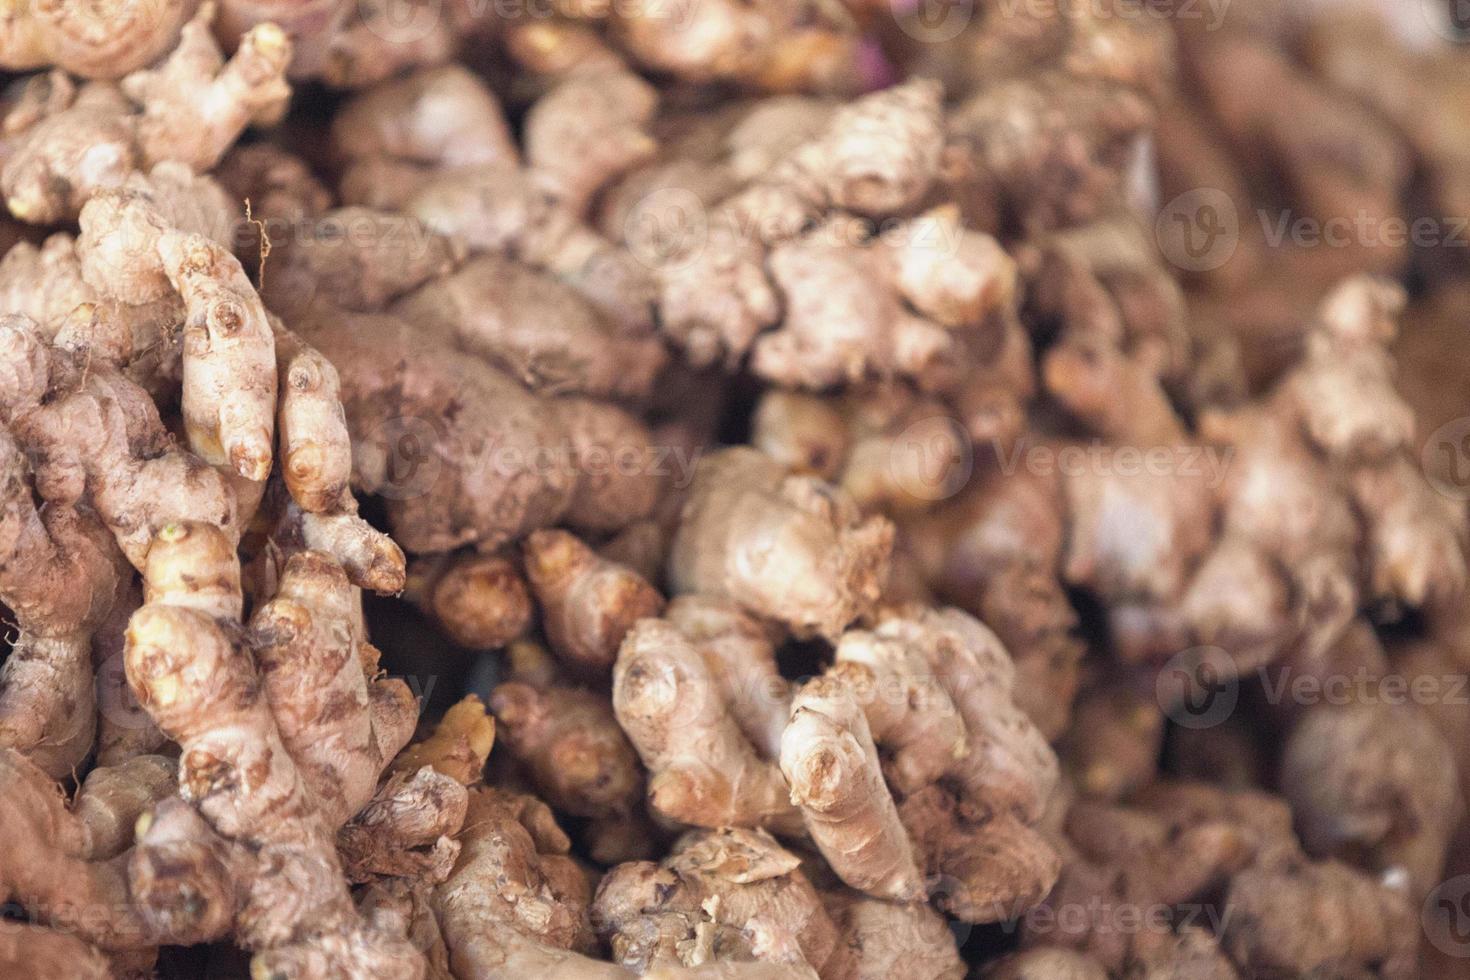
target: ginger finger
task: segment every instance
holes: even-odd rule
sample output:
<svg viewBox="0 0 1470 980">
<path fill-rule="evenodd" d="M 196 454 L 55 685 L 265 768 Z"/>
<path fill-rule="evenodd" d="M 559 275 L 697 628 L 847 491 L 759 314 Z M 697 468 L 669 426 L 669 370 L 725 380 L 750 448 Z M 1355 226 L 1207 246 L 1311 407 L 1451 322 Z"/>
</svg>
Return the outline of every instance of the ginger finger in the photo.
<svg viewBox="0 0 1470 980">
<path fill-rule="evenodd" d="M 572 534 L 559 529 L 533 532 L 524 545 L 526 575 L 542 611 L 542 624 L 553 651 L 571 669 L 590 678 L 605 677 L 612 667 L 623 639 L 638 619 L 660 615 L 664 600 L 650 585 L 628 569 L 600 557 Z"/>
<path fill-rule="evenodd" d="M 695 826 L 755 826 L 790 833 L 801 826 L 776 761 L 760 755 L 741 730 L 719 680 L 725 668 L 667 621 L 648 619 L 639 621 L 624 639 L 613 674 L 613 705 L 618 719 L 651 774 L 648 788 L 650 808 L 667 818 Z"/>
<path fill-rule="evenodd" d="M 239 263 L 219 246 L 200 237 L 171 232 L 161 237 L 158 248 L 171 282 L 185 301 L 188 317 L 184 330 L 185 349 L 182 409 L 191 447 L 208 462 L 225 468 L 247 480 L 263 481 L 271 471 L 277 388 L 276 361 L 273 333 L 266 312 Z"/>
<path fill-rule="evenodd" d="M 448 710 L 428 738 L 409 745 L 392 762 L 388 772 L 395 774 L 416 772 L 426 766 L 454 779 L 462 785 L 470 786 L 480 781 L 496 737 L 495 719 L 487 714 L 485 704 L 476 695 L 468 695 Z"/>
<path fill-rule="evenodd" d="M 787 477 L 774 461 L 750 448 L 732 448 L 700 459 L 669 558 L 669 579 L 673 592 L 730 597 L 755 614 L 781 621 L 799 636 L 822 635 L 832 639 L 877 601 L 893 536 L 893 527 L 881 518 L 862 519 L 845 495 L 811 478 Z"/>
<path fill-rule="evenodd" d="M 881 774 L 877 752 L 866 720 L 850 692 L 839 683 L 818 679 L 800 689 L 793 700 L 791 722 L 782 736 L 780 766 L 790 786 L 791 801 L 800 807 L 810 835 L 839 878 L 857 890 L 890 900 L 911 901 L 924 895 L 924 883 L 912 846 Z"/>
</svg>

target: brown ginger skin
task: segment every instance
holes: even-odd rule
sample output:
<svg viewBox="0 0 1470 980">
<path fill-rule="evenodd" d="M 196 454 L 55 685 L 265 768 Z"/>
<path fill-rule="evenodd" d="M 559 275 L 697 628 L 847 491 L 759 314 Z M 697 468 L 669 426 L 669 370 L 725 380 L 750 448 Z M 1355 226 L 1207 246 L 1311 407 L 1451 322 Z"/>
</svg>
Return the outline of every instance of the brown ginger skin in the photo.
<svg viewBox="0 0 1470 980">
<path fill-rule="evenodd" d="M 601 557 L 575 536 L 562 530 L 541 530 L 528 537 L 523 548 L 526 574 L 542 612 L 542 624 L 553 651 L 573 672 L 592 678 L 604 678 L 610 671 L 626 634 L 638 619 L 658 616 L 663 608 L 663 598 L 645 581 L 629 569 Z"/>
<path fill-rule="evenodd" d="M 287 222 L 278 240 L 271 238 L 262 293 L 271 310 L 292 320 L 318 302 L 357 312 L 379 312 L 396 299 L 440 277 L 451 277 L 463 257 L 447 239 L 430 231 L 409 215 L 363 207 L 345 207 L 303 214 L 297 213 L 314 205 L 311 188 L 287 188 L 284 200 L 269 198 L 259 205 L 252 202 L 252 214 L 264 221 L 268 237 L 273 224 Z M 307 196 L 305 201 L 295 199 L 296 194 Z"/>
<path fill-rule="evenodd" d="M 823 902 L 841 934 L 842 949 L 830 959 L 843 968 L 832 972 L 858 980 L 873 980 L 894 975 L 894 971 L 906 970 L 914 975 L 941 980 L 956 980 L 965 975 L 965 966 L 955 945 L 955 939 L 944 917 L 926 904 L 902 905 L 876 900 L 849 890 L 823 891 Z"/>
<path fill-rule="evenodd" d="M 228 934 L 238 897 L 231 877 L 236 869 L 222 864 L 224 852 L 216 839 L 197 839 L 180 848 L 157 817 L 143 825 L 137 846 L 123 853 L 106 855 L 107 818 L 91 805 L 86 816 L 68 809 L 57 784 L 17 752 L 0 749 L 0 768 L 5 771 L 7 791 L 2 801 L 9 833 L 4 843 L 0 893 L 19 904 L 38 925 L 55 921 L 79 941 L 112 951 L 145 951 L 160 944 L 206 941 Z M 150 900 L 175 891 L 190 895 L 192 903 L 174 913 Z M 106 912 L 92 917 L 77 917 L 78 902 Z M 184 821 L 197 831 L 199 818 L 185 805 Z M 127 803 L 111 812 L 120 816 Z"/>
<path fill-rule="evenodd" d="M 1102 965 L 1088 956 L 1060 947 L 1035 947 L 999 959 L 990 964 L 983 974 L 986 980 L 1069 980 L 1104 980 L 1109 975 Z"/>
<path fill-rule="evenodd" d="M 944 910 L 966 921 L 983 922 L 1008 918 L 1042 899 L 1056 879 L 1059 860 L 1034 824 L 1042 817 L 1056 784 L 1057 763 L 1049 747 L 1011 698 L 1013 668 L 998 640 L 974 619 L 956 610 L 907 609 L 888 614 L 873 631 L 849 630 L 838 644 L 833 668 L 798 691 L 781 744 L 781 765 L 817 846 L 842 881 L 877 898 L 910 897 L 927 892 Z M 907 894 L 894 888 L 922 888 Z"/>
<path fill-rule="evenodd" d="M 633 819 L 644 796 L 644 778 L 636 753 L 621 730 L 606 695 L 564 686 L 535 687 L 515 681 L 497 686 L 489 702 L 498 722 L 501 741 L 526 768 L 540 793 L 560 811 L 575 816 L 610 822 Z"/>
<path fill-rule="evenodd" d="M 533 607 L 530 589 L 517 562 L 502 554 L 465 554 L 434 556 L 416 560 L 409 568 L 406 596 L 433 618 L 434 622 L 456 643 L 473 650 L 499 649 L 525 633 L 532 621 Z"/>
<path fill-rule="evenodd" d="M 1073 725 L 1061 746 L 1061 755 L 1080 792 L 1087 797 L 1115 800 L 1152 781 L 1156 775 L 1165 731 L 1165 716 L 1155 695 L 1141 693 L 1125 682 L 1090 691 L 1080 699 L 1074 711 Z"/>
<path fill-rule="evenodd" d="M 470 542 L 487 551 L 561 519 L 611 529 L 644 517 L 655 501 L 657 480 L 647 468 L 625 477 L 615 468 L 586 464 L 590 446 L 626 446 L 641 459 L 649 458 L 647 430 L 628 414 L 603 403 L 540 398 L 489 365 L 432 342 L 395 317 L 320 309 L 292 325 L 305 340 L 321 351 L 337 369 L 354 450 L 354 480 L 362 490 L 384 496 L 396 540 L 409 552 L 435 554 Z M 592 504 L 583 501 L 593 486 L 605 488 Z"/>
<path fill-rule="evenodd" d="M 395 538 L 410 552 L 438 552 L 479 540 L 492 547 L 551 520 L 568 504 L 572 490 L 571 474 L 556 466 L 534 480 L 529 472 L 497 471 L 483 438 L 470 435 L 476 431 L 504 431 L 521 459 L 528 459 L 539 445 L 555 445 L 559 432 L 532 396 L 506 375 L 450 351 L 429 348 L 400 321 L 386 317 L 337 315 L 297 328 L 332 361 L 342 378 L 344 402 L 355 449 L 354 477 L 363 490 L 386 497 Z M 450 419 L 443 409 L 452 400 L 463 403 L 466 410 Z M 493 404 L 498 424 L 487 417 Z"/>
<path fill-rule="evenodd" d="M 919 79 L 850 102 L 790 143 L 770 140 L 782 149 L 767 156 L 767 165 L 742 174 L 737 159 L 711 161 L 731 168 L 734 187 L 718 187 L 703 196 L 676 182 L 674 187 L 700 198 L 707 214 L 699 232 L 675 233 L 673 242 L 660 242 L 659 233 L 685 228 L 687 194 L 668 195 L 640 208 L 648 220 L 624 223 L 623 236 L 631 252 L 652 258 L 659 283 L 660 327 L 694 364 L 734 363 L 756 344 L 756 370 L 776 380 L 818 387 L 875 372 L 919 373 L 948 348 L 946 330 L 903 307 L 901 286 L 922 286 L 925 295 L 913 297 L 919 312 L 946 316 L 953 307 L 942 278 L 923 273 L 921 263 L 906 271 L 885 246 L 860 247 L 870 226 L 843 216 L 845 212 L 875 221 L 915 210 L 936 178 L 943 141 L 939 86 Z M 927 215 L 906 229 L 911 255 L 922 252 L 918 225 L 935 232 L 946 222 Z M 958 293 L 984 297 L 988 276 L 958 277 Z M 819 229 L 802 241 L 797 239 L 808 224 Z M 783 323 L 783 290 L 789 307 Z"/>
<path fill-rule="evenodd" d="M 527 117 L 525 166 L 496 97 L 483 82 L 461 66 L 450 66 L 417 73 L 373 88 L 349 103 L 334 121 L 334 139 L 352 161 L 341 181 L 344 202 L 403 211 L 468 252 L 508 255 L 557 277 L 584 297 L 628 338 L 651 333 L 654 286 L 647 268 L 585 225 L 581 201 L 636 160 L 636 156 L 575 151 L 589 135 L 606 133 L 619 143 L 642 124 L 652 103 L 645 83 L 620 70 L 607 79 L 591 79 L 599 102 L 612 90 L 634 95 L 608 107 L 612 111 L 589 118 L 585 108 L 588 80 L 573 73 L 559 83 L 584 91 L 564 99 L 554 90 Z M 543 158 L 554 141 L 557 160 Z M 492 323 L 478 314 L 470 324 Z"/>
<path fill-rule="evenodd" d="M 1304 847 L 1315 856 L 1345 856 L 1381 872 L 1400 871 L 1409 878 L 1412 899 L 1418 900 L 1441 882 L 1450 842 L 1465 806 L 1455 780 L 1444 780 L 1440 774 L 1454 770 L 1454 755 L 1426 713 L 1413 703 L 1324 705 L 1307 711 L 1291 732 L 1281 760 L 1280 785 L 1296 814 Z M 1379 680 L 1382 691 L 1392 681 Z"/>
<path fill-rule="evenodd" d="M 924 894 L 924 881 L 911 844 L 880 770 L 877 750 L 864 715 L 849 690 L 828 678 L 802 687 L 793 701 L 791 722 L 782 737 L 780 768 L 790 786 L 792 801 L 800 808 L 812 838 L 842 880 L 855 889 L 885 899 L 911 902 Z"/>
<path fill-rule="evenodd" d="M 1281 970 L 1307 973 L 1316 970 L 1349 970 L 1360 964 L 1376 964 L 1377 975 L 1389 978 L 1414 976 L 1417 933 L 1411 904 L 1400 893 L 1366 877 L 1345 865 L 1330 861 L 1295 871 L 1247 870 L 1233 879 L 1227 898 L 1227 911 L 1233 912 L 1221 944 L 1245 973 Z M 1318 921 L 1332 927 L 1306 931 L 1288 926 L 1291 910 L 1310 906 L 1320 910 Z"/>
<path fill-rule="evenodd" d="M 109 980 L 114 974 L 111 963 L 98 950 L 82 940 L 61 930 L 8 921 L 0 932 L 0 967 L 17 975 L 25 974 L 38 980 Z"/>
<path fill-rule="evenodd" d="M 13 613 L 19 631 L 0 673 L 0 744 L 19 750 L 50 775 L 58 778 L 70 773 L 90 750 L 95 732 L 95 686 L 90 669 L 92 637 L 125 600 L 123 562 L 111 535 L 92 513 L 63 504 L 36 507 L 19 449 L 6 431 L 0 429 L 0 472 L 5 483 L 0 519 L 0 598 Z"/>
<path fill-rule="evenodd" d="M 0 319 L 0 347 L 11 370 L 5 390 L 5 422 L 35 461 L 35 489 L 42 498 L 65 503 L 85 499 L 114 534 L 128 560 L 141 569 L 154 532 L 173 519 L 196 519 L 216 524 L 231 536 L 238 535 L 235 498 L 223 475 L 190 453 L 173 447 L 151 399 L 123 376 L 95 362 L 84 371 L 79 359 L 44 342 L 35 323 L 19 316 Z M 85 426 L 72 420 L 89 419 Z"/>
<path fill-rule="evenodd" d="M 1064 732 L 1078 683 L 1078 667 L 1083 647 L 1073 634 L 1077 619 L 1060 579 L 1067 518 L 1057 478 L 1024 466 L 1011 475 L 994 466 L 976 474 L 958 495 L 925 514 L 904 517 L 904 542 L 938 597 L 973 614 L 994 630 L 1014 659 L 1017 675 L 1015 699 L 1049 740 Z M 1014 451 L 1028 452 L 1031 445 L 1022 442 Z"/>
<path fill-rule="evenodd" d="M 537 391 L 621 399 L 647 396 L 666 357 L 655 337 L 625 335 L 590 303 L 551 276 L 499 255 L 478 256 L 451 275 L 439 276 L 393 305 L 393 312 L 466 351 L 485 358 Z"/>
</svg>

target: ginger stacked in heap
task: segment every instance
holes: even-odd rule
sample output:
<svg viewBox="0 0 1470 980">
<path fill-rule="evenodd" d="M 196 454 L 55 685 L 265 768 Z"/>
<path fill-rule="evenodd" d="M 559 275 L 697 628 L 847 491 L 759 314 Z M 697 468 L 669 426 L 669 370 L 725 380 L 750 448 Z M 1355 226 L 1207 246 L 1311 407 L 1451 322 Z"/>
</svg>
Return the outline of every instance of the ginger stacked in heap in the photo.
<svg viewBox="0 0 1470 980">
<path fill-rule="evenodd" d="M 983 11 L 942 44 L 881 4 L 693 1 L 668 18 L 645 5 L 560 4 L 536 17 L 470 4 L 119 3 L 84 12 L 44 1 L 0 12 L 0 68 L 33 72 L 0 95 L 0 468 L 0 596 L 17 630 L 0 666 L 0 898 L 17 911 L 0 931 L 0 964 L 41 977 L 223 974 L 244 954 L 255 977 L 868 977 L 1409 976 L 1439 948 L 1419 941 L 1419 912 L 1455 865 L 1470 742 L 1453 708 L 1382 697 L 1395 682 L 1464 680 L 1465 512 L 1417 466 L 1425 404 L 1404 400 L 1392 351 L 1405 301 L 1396 254 L 1336 255 L 1264 373 L 1233 322 L 1210 324 L 1207 290 L 1268 297 L 1230 267 L 1181 287 L 1155 239 L 1160 196 L 1223 138 L 1263 140 L 1277 180 L 1316 209 L 1356 194 L 1377 215 L 1401 209 L 1409 158 L 1452 200 L 1457 143 L 1409 120 L 1401 91 L 1365 91 L 1354 68 L 1374 36 L 1366 18 L 1340 33 L 1254 3 L 1216 35 L 1103 6 Z M 1324 166 L 1270 106 L 1220 85 L 1232 51 L 1298 100 L 1375 123 L 1355 164 Z M 1309 703 L 1279 691 L 1363 677 L 1346 702 Z M 1419 333 L 1398 340 L 1410 368 L 1434 359 Z M 434 674 L 438 702 L 388 673 Z"/>
</svg>

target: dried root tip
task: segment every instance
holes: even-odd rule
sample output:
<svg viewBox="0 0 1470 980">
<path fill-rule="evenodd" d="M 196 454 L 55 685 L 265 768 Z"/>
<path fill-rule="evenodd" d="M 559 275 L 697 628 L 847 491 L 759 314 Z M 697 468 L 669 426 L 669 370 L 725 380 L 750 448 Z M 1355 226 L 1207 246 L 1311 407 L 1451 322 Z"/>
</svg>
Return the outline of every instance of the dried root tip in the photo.
<svg viewBox="0 0 1470 980">
<path fill-rule="evenodd" d="M 487 714 L 485 704 L 476 695 L 468 695 L 449 709 L 428 738 L 407 747 L 393 761 L 388 770 L 393 773 L 414 773 L 426 765 L 468 787 L 480 781 L 496 737 L 495 720 Z"/>
<path fill-rule="evenodd" d="M 674 592 L 729 597 L 754 613 L 784 623 L 800 637 L 819 635 L 835 640 L 847 625 L 870 610 L 881 594 L 893 538 L 893 526 L 879 517 L 864 520 L 844 493 L 810 478 L 788 477 L 774 461 L 755 450 L 738 446 L 700 460 L 670 555 L 669 580 Z"/>
<path fill-rule="evenodd" d="M 472 650 L 500 649 L 527 632 L 533 613 L 530 590 L 516 562 L 502 555 L 461 554 L 452 557 L 415 560 L 409 567 L 406 593 L 455 643 Z"/>
<path fill-rule="evenodd" d="M 385 533 L 374 528 L 354 513 L 303 513 L 300 519 L 305 546 L 329 554 L 340 564 L 353 585 L 384 595 L 393 595 L 403 590 L 406 579 L 406 559 L 400 547 Z"/>
<path fill-rule="evenodd" d="M 603 678 L 611 669 L 625 635 L 639 619 L 660 615 L 664 600 L 651 585 L 627 568 L 603 558 L 570 533 L 558 529 L 534 532 L 524 545 L 526 573 L 542 610 L 543 626 L 554 652 L 570 667 L 584 675 Z"/>
<path fill-rule="evenodd" d="M 878 898 L 908 902 L 925 896 L 923 877 L 892 797 L 881 773 L 877 750 L 863 713 L 844 685 L 820 679 L 799 690 L 793 703 L 791 721 L 781 740 L 780 768 L 790 787 L 791 801 L 800 807 L 813 840 L 836 874 L 849 886 Z"/>
<path fill-rule="evenodd" d="M 815 890 L 800 869 L 800 860 L 761 830 L 726 829 L 688 833 L 660 865 L 639 861 L 614 868 L 602 881 L 590 910 L 595 927 L 611 948 L 615 961 L 640 975 L 653 975 L 664 969 L 685 977 L 683 970 L 704 961 L 716 964 L 745 960 L 823 969 L 825 975 L 840 975 L 836 969 L 847 961 L 838 932 Z"/>
<path fill-rule="evenodd" d="M 337 834 L 337 844 L 349 880 L 358 885 L 384 875 L 438 883 L 447 877 L 461 849 L 452 838 L 463 826 L 468 804 L 468 794 L 462 782 L 427 766 L 413 773 L 401 772 L 391 776 L 370 801 Z"/>
</svg>

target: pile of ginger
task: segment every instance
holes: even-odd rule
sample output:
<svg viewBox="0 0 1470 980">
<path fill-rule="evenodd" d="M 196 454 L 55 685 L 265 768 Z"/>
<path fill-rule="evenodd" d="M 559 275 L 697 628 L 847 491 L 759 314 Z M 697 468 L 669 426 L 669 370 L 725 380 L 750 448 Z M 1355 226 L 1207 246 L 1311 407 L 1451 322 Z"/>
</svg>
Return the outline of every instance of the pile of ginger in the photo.
<svg viewBox="0 0 1470 980">
<path fill-rule="evenodd" d="M 1454 210 L 1464 52 L 1371 0 L 1299 11 L 1280 0 L 1234 4 L 1214 26 L 1128 4 L 964 5 L 964 24 L 936 25 L 905 5 L 856 0 L 518 5 L 237 0 L 0 3 L 0 669 L 0 975 L 22 977 L 481 980 L 532 976 L 618 978 L 1409 978 L 1463 975 L 1470 755 L 1467 522 L 1457 322 L 1470 308 L 1453 252 L 1271 250 L 1248 227 L 1232 260 L 1205 271 L 1180 262 L 1170 199 L 1215 186 L 1239 208 L 1363 209 L 1380 218 Z M 1319 128 L 1294 129 L 1291 105 L 1324 109 Z M 1391 69 L 1380 90 L 1361 71 L 1377 57 Z M 1417 83 L 1432 124 L 1411 118 Z"/>
</svg>

